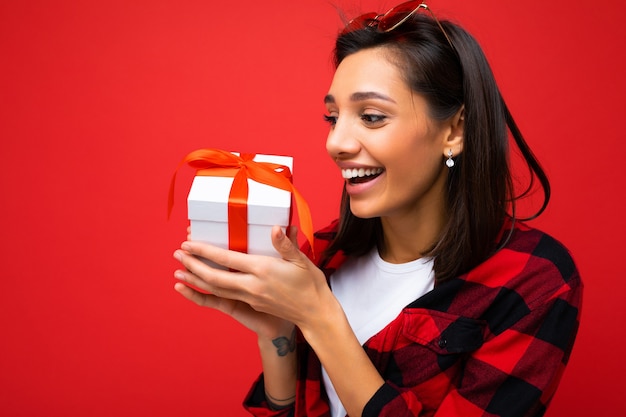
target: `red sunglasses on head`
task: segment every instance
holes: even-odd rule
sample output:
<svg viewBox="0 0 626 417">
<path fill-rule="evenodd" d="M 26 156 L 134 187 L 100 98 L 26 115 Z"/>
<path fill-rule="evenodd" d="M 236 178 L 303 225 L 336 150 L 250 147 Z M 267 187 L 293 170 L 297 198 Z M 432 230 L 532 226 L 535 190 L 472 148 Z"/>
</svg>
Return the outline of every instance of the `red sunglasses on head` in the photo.
<svg viewBox="0 0 626 417">
<path fill-rule="evenodd" d="M 366 13 L 351 20 L 345 27 L 341 33 L 341 35 L 358 30 L 366 28 L 373 28 L 380 32 L 385 33 L 393 30 L 409 19 L 413 15 L 421 10 L 427 11 L 437 24 L 450 45 L 454 49 L 452 42 L 441 24 L 429 7 L 425 3 L 420 0 L 413 0 L 398 5 L 392 8 L 384 14 L 378 14 L 374 12 Z"/>
</svg>

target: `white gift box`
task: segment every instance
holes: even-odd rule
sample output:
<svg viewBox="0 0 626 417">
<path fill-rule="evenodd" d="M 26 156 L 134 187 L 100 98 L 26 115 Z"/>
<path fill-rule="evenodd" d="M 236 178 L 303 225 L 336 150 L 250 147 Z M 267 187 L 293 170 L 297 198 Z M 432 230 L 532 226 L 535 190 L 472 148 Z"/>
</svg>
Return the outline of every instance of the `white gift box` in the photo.
<svg viewBox="0 0 626 417">
<path fill-rule="evenodd" d="M 192 240 L 204 241 L 223 248 L 228 248 L 229 235 L 228 230 L 228 203 L 229 195 L 234 178 L 230 177 L 210 176 L 195 176 L 187 198 L 191 237 Z M 279 256 L 273 247 L 271 240 L 271 230 L 274 225 L 280 225 L 284 232 L 290 221 L 291 199 L 291 192 L 280 189 L 248 179 L 248 253 L 273 256 Z M 287 166 L 292 171 L 293 158 L 286 156 L 268 155 L 258 154 L 252 159 L 257 162 L 268 162 Z"/>
</svg>

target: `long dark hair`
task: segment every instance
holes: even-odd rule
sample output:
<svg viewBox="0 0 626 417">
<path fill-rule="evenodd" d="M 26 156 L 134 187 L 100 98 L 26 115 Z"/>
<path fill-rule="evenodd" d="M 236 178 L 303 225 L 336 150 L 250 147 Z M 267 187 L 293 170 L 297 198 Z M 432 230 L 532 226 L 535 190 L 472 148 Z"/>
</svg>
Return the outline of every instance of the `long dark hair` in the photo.
<svg viewBox="0 0 626 417">
<path fill-rule="evenodd" d="M 453 116 L 464 106 L 464 139 L 463 150 L 456 158 L 447 180 L 447 221 L 437 241 L 425 256 L 434 256 L 434 271 L 437 282 L 442 282 L 466 272 L 485 260 L 507 241 L 509 234 L 501 235 L 507 218 L 516 220 L 515 201 L 529 193 L 538 178 L 544 197 L 542 205 L 530 219 L 544 212 L 550 197 L 550 186 L 546 175 L 518 129 L 500 93 L 489 65 L 477 41 L 461 27 L 448 21 L 441 21 L 452 45 L 434 20 L 424 15 L 417 15 L 386 34 L 370 28 L 353 31 L 338 36 L 333 59 L 337 67 L 347 56 L 364 49 L 378 47 L 387 47 L 410 87 L 426 98 L 431 118 L 445 120 Z M 349 200 L 344 187 L 338 232 L 325 254 L 326 258 L 341 250 L 347 255 L 360 256 L 383 242 L 381 218 L 361 219 L 350 212 Z M 513 138 L 529 170 L 530 178 L 528 188 L 516 195 L 509 162 L 509 134 Z"/>
</svg>

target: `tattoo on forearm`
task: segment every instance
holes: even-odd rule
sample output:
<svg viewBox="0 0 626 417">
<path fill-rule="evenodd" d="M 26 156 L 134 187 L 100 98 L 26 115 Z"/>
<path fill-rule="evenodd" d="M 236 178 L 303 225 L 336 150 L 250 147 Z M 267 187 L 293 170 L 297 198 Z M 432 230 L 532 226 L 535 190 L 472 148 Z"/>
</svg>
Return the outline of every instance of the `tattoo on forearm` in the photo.
<svg viewBox="0 0 626 417">
<path fill-rule="evenodd" d="M 277 352 L 278 356 L 285 356 L 289 353 L 295 351 L 296 343 L 295 344 L 296 335 L 296 331 L 294 327 L 290 338 L 282 336 L 272 340 L 273 345 L 277 348 Z"/>
</svg>

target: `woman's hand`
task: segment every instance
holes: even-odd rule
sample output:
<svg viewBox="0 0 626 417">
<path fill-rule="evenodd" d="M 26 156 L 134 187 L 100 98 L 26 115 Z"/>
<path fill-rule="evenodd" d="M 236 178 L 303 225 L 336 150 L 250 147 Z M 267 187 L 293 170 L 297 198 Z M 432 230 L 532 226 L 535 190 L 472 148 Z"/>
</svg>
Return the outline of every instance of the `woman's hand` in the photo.
<svg viewBox="0 0 626 417">
<path fill-rule="evenodd" d="M 200 305 L 216 309 L 232 317 L 262 337 L 273 338 L 277 333 L 281 334 L 294 324 L 301 326 L 306 324 L 322 311 L 327 301 L 336 302 L 327 285 L 323 273 L 296 247 L 294 234 L 291 241 L 277 225 L 272 231 L 272 243 L 282 259 L 265 256 L 251 255 L 223 249 L 202 242 L 190 241 L 184 242 L 174 255 L 186 269 L 175 271 L 175 277 L 182 282 L 175 284 L 175 289 L 188 299 Z M 197 258 L 205 258 L 213 262 L 239 272 L 235 272 L 212 268 Z"/>
<path fill-rule="evenodd" d="M 272 229 L 272 243 L 283 259 L 252 255 L 226 250 L 200 242 L 188 241 L 175 254 L 186 269 L 177 271 L 175 275 L 183 282 L 176 285 L 177 290 L 196 303 L 223 311 L 257 333 L 263 366 L 266 396 L 278 405 L 292 404 L 295 395 L 297 368 L 295 348 L 293 344 L 293 325 L 297 325 L 328 373 L 339 396 L 351 415 L 361 415 L 364 406 L 384 382 L 354 334 L 346 317 L 336 298 L 332 294 L 322 271 L 317 268 L 277 226 Z M 239 272 L 233 272 L 212 268 L 197 258 L 202 257 Z M 198 288 L 201 292 L 193 290 L 188 285 Z"/>
</svg>

